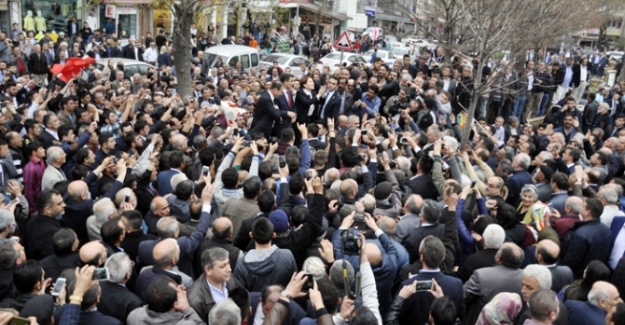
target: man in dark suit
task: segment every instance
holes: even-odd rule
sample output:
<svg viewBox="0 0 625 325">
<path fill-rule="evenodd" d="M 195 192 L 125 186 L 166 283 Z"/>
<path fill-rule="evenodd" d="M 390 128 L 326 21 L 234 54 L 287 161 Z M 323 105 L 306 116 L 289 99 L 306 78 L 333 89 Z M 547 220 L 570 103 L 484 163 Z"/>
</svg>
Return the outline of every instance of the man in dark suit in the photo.
<svg viewBox="0 0 625 325">
<path fill-rule="evenodd" d="M 622 303 L 618 290 L 613 284 L 603 281 L 596 281 L 593 285 L 588 295 L 590 300 L 586 301 L 566 300 L 565 304 L 569 314 L 569 324 L 572 325 L 595 324 L 604 324 L 606 316 L 617 303 Z"/>
<path fill-rule="evenodd" d="M 66 227 L 69 227 L 75 230 L 79 240 L 83 244 L 89 241 L 86 224 L 87 218 L 93 214 L 92 209 L 94 202 L 91 198 L 88 185 L 85 181 L 78 180 L 70 183 L 67 189 L 68 198 L 63 217 L 63 221 Z M 118 180 L 116 180 L 104 196 L 113 200 L 115 193 L 123 187 L 123 183 Z M 90 173 L 85 179 L 90 182 L 93 177 L 93 181 L 97 180 L 97 177 L 95 173 Z M 104 168 L 101 164 L 97 169 L 100 174 Z"/>
<path fill-rule="evenodd" d="M 40 214 L 35 218 L 31 218 L 28 222 L 24 234 L 24 240 L 28 249 L 27 256 L 34 259 L 40 260 L 46 257 L 54 254 L 53 236 L 61 228 L 60 221 L 56 218 L 61 216 L 64 211 L 65 205 L 63 198 L 60 192 L 53 189 L 51 190 L 42 191 L 37 200 L 37 210 Z"/>
<path fill-rule="evenodd" d="M 527 184 L 532 184 L 532 180 L 531 175 L 527 172 L 527 168 L 530 166 L 531 160 L 527 154 L 521 153 L 513 157 L 512 166 L 514 173 L 510 175 L 507 181 L 507 186 L 509 193 L 506 202 L 514 207 L 518 206 L 521 200 L 520 194 L 523 186 Z"/>
<path fill-rule="evenodd" d="M 157 242 L 167 238 L 171 238 L 176 240 L 180 249 L 179 260 L 177 264 L 180 270 L 193 278 L 194 273 L 192 265 L 192 261 L 195 251 L 206 234 L 209 225 L 210 213 L 210 208 L 206 209 L 203 208 L 200 219 L 200 222 L 196 230 L 189 236 L 185 236 L 177 237 L 179 225 L 175 217 L 164 217 L 159 220 L 158 224 L 160 240 L 148 240 L 144 241 L 139 244 L 139 254 L 137 260 L 138 264 L 149 265 L 156 262 L 153 256 L 153 250 L 158 244 Z M 210 206 L 213 195 L 213 188 L 211 184 L 202 192 L 202 200 L 205 206 Z"/>
<path fill-rule="evenodd" d="M 612 233 L 608 227 L 600 221 L 600 217 L 604 209 L 603 203 L 598 198 L 586 198 L 581 213 L 583 220 L 575 224 L 568 234 L 567 239 L 563 246 L 563 255 L 561 259 L 561 264 L 569 266 L 577 279 L 582 277 L 588 264 L 594 260 L 598 260 L 604 263 L 608 262 L 610 256 L 612 241 Z"/>
<path fill-rule="evenodd" d="M 333 118 L 337 121 L 340 114 L 340 110 L 342 99 L 337 88 L 338 88 L 338 80 L 335 76 L 330 76 L 326 83 L 327 88 L 326 92 L 323 97 L 319 100 L 319 113 L 318 118 L 324 121 L 328 118 Z"/>
<path fill-rule="evenodd" d="M 44 54 L 41 50 L 41 46 L 38 44 L 33 45 L 33 53 L 30 54 L 28 62 L 28 69 L 30 73 L 37 75 L 41 77 L 42 82 L 46 83 L 47 79 L 47 74 L 49 70 L 46 58 Z"/>
<path fill-rule="evenodd" d="M 173 151 L 169 157 L 169 161 L 170 169 L 163 171 L 159 172 L 157 176 L 157 188 L 160 194 L 164 196 L 169 194 L 173 192 L 171 185 L 171 181 L 172 177 L 178 174 L 182 173 L 186 166 L 184 160 L 184 153 L 180 151 Z"/>
<path fill-rule="evenodd" d="M 114 317 L 108 316 L 97 310 L 98 304 L 101 300 L 100 287 L 100 283 L 96 283 L 86 290 L 82 296 L 82 301 L 80 304 L 81 308 L 79 324 L 84 325 L 96 325 L 100 324 L 105 325 L 122 325 L 122 322 Z M 75 288 L 75 282 L 69 286 L 68 294 L 73 295 Z"/>
<path fill-rule="evenodd" d="M 282 93 L 282 83 L 278 81 L 273 81 L 269 90 L 269 91 L 262 95 L 261 96 L 257 103 L 252 123 L 250 129 L 250 134 L 258 132 L 264 134 L 265 138 L 269 139 L 271 135 L 271 130 L 274 123 L 281 123 L 282 121 L 277 99 Z"/>
<path fill-rule="evenodd" d="M 539 242 L 536 247 L 535 254 L 536 259 L 540 265 L 546 266 L 552 274 L 552 283 L 551 290 L 558 292 L 566 285 L 573 283 L 574 278 L 573 273 L 569 267 L 564 265 L 557 265 L 558 257 L 560 253 L 560 248 L 558 244 L 549 239 L 544 239 Z"/>
<path fill-rule="evenodd" d="M 73 16 L 67 23 L 67 35 L 73 43 L 73 41 L 74 37 L 78 35 L 80 29 L 75 16 Z"/>
<path fill-rule="evenodd" d="M 512 292 L 521 295 L 522 280 L 523 276 L 520 267 L 524 258 L 523 250 L 519 247 L 512 243 L 504 243 L 500 248 L 495 258 L 496 266 L 479 269 L 474 271 L 469 280 L 465 283 L 464 290 L 464 296 L 467 312 L 463 320 L 463 324 L 467 325 L 475 323 L 484 306 L 496 295 L 501 292 Z"/>
<path fill-rule="evenodd" d="M 462 264 L 456 272 L 456 275 L 464 282 L 468 281 L 475 270 L 493 266 L 495 263 L 495 257 L 500 247 L 503 243 L 505 239 L 505 232 L 503 228 L 496 224 L 490 224 L 484 231 L 482 235 L 485 248 L 465 258 Z"/>
<path fill-rule="evenodd" d="M 123 58 L 123 54 L 122 49 L 120 43 L 120 41 L 115 41 L 114 38 L 109 46 L 111 55 L 109 56 L 112 58 Z"/>
<path fill-rule="evenodd" d="M 419 250 L 418 255 L 423 267 L 419 273 L 404 281 L 401 285 L 409 285 L 416 281 L 428 281 L 435 280 L 447 297 L 453 301 L 457 307 L 457 317 L 462 318 L 464 314 L 463 289 L 462 281 L 455 277 L 443 274 L 440 270 L 445 256 L 445 247 L 441 240 L 433 236 L 428 236 L 423 239 L 423 248 Z M 429 311 L 434 298 L 431 294 L 426 291 L 417 291 L 404 301 L 398 318 L 399 324 L 417 324 L 422 325 L 428 323 Z"/>
<path fill-rule="evenodd" d="M 418 161 L 413 157 L 411 167 L 412 171 L 415 175 L 409 180 L 408 184 L 413 194 L 418 194 L 424 199 L 429 199 L 436 200 L 438 196 L 437 190 L 433 183 L 431 173 L 434 162 L 432 158 L 428 155 L 423 155 Z"/>
<path fill-rule="evenodd" d="M 72 269 L 79 266 L 78 253 L 79 242 L 75 232 L 71 229 L 67 228 L 62 228 L 54 234 L 53 241 L 54 255 L 49 256 L 40 261 L 41 264 L 45 272 L 46 277 L 52 278 L 54 282 L 61 274 L 64 270 L 69 268 Z"/>
<path fill-rule="evenodd" d="M 141 48 L 141 44 L 140 40 L 133 41 L 132 37 L 129 41 L 128 45 L 123 48 L 123 57 L 129 59 L 141 61 L 143 61 L 143 49 Z"/>
<path fill-rule="evenodd" d="M 292 84 L 295 78 L 292 74 L 288 73 L 283 73 L 280 77 L 283 87 L 282 93 L 278 97 L 278 105 L 282 122 L 283 123 L 278 124 L 274 124 L 274 126 L 272 134 L 277 137 L 280 138 L 282 134 L 282 130 L 288 129 L 292 129 L 292 121 L 296 116 L 295 110 L 294 95 L 292 91 Z"/>
<path fill-rule="evenodd" d="M 133 272 L 133 265 L 127 254 L 120 252 L 109 257 L 104 266 L 109 269 L 110 275 L 110 280 L 100 282 L 101 292 L 101 298 L 97 305 L 98 310 L 104 314 L 115 318 L 124 323 L 125 323 L 130 312 L 142 305 L 141 299 L 127 288 L 126 284 L 131 277 Z"/>
<path fill-rule="evenodd" d="M 142 228 L 142 222 L 143 218 L 140 212 L 133 210 L 122 212 L 121 218 L 125 226 L 126 234 L 121 244 L 121 248 L 127 253 L 131 260 L 135 261 L 139 253 L 139 245 L 142 241 L 151 240 L 156 240 L 158 237 L 152 234 L 144 234 Z"/>
<path fill-rule="evenodd" d="M 439 207 L 436 201 L 430 199 L 426 199 L 421 209 L 420 217 L 421 219 L 421 227 L 418 228 L 407 237 L 402 243 L 406 248 L 410 257 L 410 264 L 418 260 L 419 260 L 419 248 L 422 240 L 428 236 L 433 236 L 443 240 L 444 236 L 445 228 L 444 224 L 439 223 L 440 215 L 441 215 Z"/>
<path fill-rule="evenodd" d="M 233 245 L 233 226 L 231 220 L 226 217 L 219 217 L 213 222 L 212 233 L 212 238 L 204 238 L 195 253 L 194 264 L 194 270 L 195 274 L 202 274 L 202 255 L 204 251 L 216 247 L 225 249 L 229 254 L 229 259 L 231 267 L 236 265 L 238 258 L 244 256 L 241 250 Z"/>
</svg>

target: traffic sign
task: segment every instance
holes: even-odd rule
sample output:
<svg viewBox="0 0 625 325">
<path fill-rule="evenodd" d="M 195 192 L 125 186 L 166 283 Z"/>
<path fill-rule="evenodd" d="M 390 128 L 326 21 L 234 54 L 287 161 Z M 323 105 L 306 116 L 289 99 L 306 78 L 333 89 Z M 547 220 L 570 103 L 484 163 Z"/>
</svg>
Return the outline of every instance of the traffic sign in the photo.
<svg viewBox="0 0 625 325">
<path fill-rule="evenodd" d="M 348 34 L 345 30 L 341 35 L 335 42 L 334 44 L 334 48 L 338 50 L 345 51 L 353 51 L 353 47 Z"/>
</svg>

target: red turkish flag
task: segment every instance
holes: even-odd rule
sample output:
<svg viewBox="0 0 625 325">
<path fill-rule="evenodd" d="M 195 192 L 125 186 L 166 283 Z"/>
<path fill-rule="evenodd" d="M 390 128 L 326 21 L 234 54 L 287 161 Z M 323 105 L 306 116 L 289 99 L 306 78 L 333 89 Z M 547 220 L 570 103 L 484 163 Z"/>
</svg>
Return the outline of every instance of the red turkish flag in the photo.
<svg viewBox="0 0 625 325">
<path fill-rule="evenodd" d="M 52 74 L 56 75 L 61 81 L 67 82 L 77 75 L 81 73 L 84 68 L 90 65 L 95 63 L 95 59 L 90 57 L 81 58 L 77 57 L 74 57 L 67 59 L 65 64 L 54 64 L 50 70 Z"/>
</svg>

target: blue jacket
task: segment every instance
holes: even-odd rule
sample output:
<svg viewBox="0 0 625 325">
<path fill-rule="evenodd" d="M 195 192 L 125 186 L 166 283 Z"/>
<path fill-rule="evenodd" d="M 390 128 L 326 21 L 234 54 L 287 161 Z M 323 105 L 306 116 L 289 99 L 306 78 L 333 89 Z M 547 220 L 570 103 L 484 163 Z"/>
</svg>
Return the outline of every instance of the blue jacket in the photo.
<svg viewBox="0 0 625 325">
<path fill-rule="evenodd" d="M 587 301 L 568 300 L 564 303 L 567 308 L 569 315 L 569 325 L 576 325 L 599 324 L 605 324 L 605 320 L 606 314 L 603 310 Z"/>
<path fill-rule="evenodd" d="M 380 230 L 376 234 L 379 240 L 369 240 L 368 242 L 374 243 L 379 246 L 383 257 L 381 264 L 372 268 L 374 273 L 380 307 L 380 312 L 384 315 L 392 300 L 392 289 L 395 277 L 399 271 L 398 261 L 399 257 L 398 252 L 392 240 Z M 332 241 L 334 248 L 335 259 L 345 259 L 351 263 L 356 273 L 360 270 L 359 256 L 342 256 L 342 250 L 341 235 L 343 231 L 340 229 L 333 233 Z"/>
<path fill-rule="evenodd" d="M 612 244 L 612 231 L 598 219 L 594 220 L 577 222 L 568 233 L 562 250 L 563 254 L 561 259 L 561 263 L 570 267 L 576 278 L 582 278 L 584 270 L 591 260 L 599 260 L 607 264 L 611 252 Z"/>
<path fill-rule="evenodd" d="M 171 185 L 171 181 L 172 177 L 182 172 L 180 170 L 169 169 L 158 173 L 157 178 L 157 189 L 160 195 L 164 196 L 173 192 L 172 186 Z"/>
</svg>

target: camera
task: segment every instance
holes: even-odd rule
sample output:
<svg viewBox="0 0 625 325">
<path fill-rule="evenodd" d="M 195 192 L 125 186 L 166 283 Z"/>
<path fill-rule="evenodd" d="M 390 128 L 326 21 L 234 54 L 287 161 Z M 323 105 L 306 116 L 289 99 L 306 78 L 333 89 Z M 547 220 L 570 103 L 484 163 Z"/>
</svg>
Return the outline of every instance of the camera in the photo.
<svg viewBox="0 0 625 325">
<path fill-rule="evenodd" d="M 361 230 L 365 230 L 367 229 L 367 225 L 365 220 L 365 216 L 364 213 L 356 213 L 354 217 L 354 222 L 353 224 L 356 229 Z"/>
<path fill-rule="evenodd" d="M 341 241 L 342 253 L 345 255 L 360 255 L 360 249 L 359 245 L 360 243 L 359 230 L 352 228 L 345 230 L 341 235 Z"/>
<path fill-rule="evenodd" d="M 305 179 L 308 180 L 312 179 L 313 177 L 313 171 L 311 170 L 307 170 L 305 173 Z"/>
</svg>

